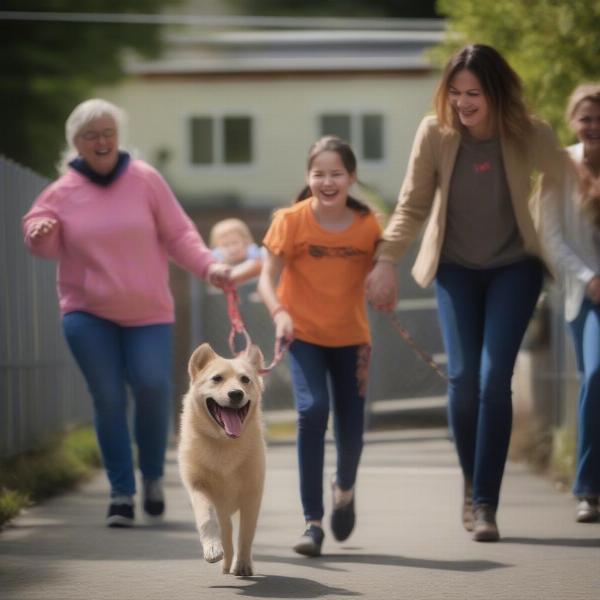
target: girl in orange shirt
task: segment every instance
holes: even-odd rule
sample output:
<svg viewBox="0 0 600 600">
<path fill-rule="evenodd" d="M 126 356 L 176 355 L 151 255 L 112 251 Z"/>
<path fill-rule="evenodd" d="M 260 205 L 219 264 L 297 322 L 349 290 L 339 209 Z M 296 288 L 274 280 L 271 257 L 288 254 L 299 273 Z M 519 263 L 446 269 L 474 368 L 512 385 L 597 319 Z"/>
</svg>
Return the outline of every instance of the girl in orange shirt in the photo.
<svg viewBox="0 0 600 600">
<path fill-rule="evenodd" d="M 325 438 L 331 400 L 334 412 L 334 425 L 337 454 L 337 471 L 332 481 L 333 505 L 330 526 L 335 539 L 342 541 L 350 535 L 355 523 L 354 488 L 362 447 L 366 382 L 370 349 L 370 334 L 366 311 L 364 281 L 372 266 L 375 247 L 381 230 L 372 211 L 364 204 L 349 195 L 349 189 L 356 180 L 356 159 L 350 145 L 338 138 L 329 136 L 319 139 L 310 149 L 307 165 L 307 185 L 292 207 L 277 211 L 263 242 L 268 253 L 260 276 L 258 290 L 274 321 L 277 338 L 294 339 L 289 350 L 293 390 L 298 417 L 298 452 L 301 498 L 307 528 L 293 550 L 308 556 L 320 556 L 323 539 L 323 473 Z"/>
</svg>

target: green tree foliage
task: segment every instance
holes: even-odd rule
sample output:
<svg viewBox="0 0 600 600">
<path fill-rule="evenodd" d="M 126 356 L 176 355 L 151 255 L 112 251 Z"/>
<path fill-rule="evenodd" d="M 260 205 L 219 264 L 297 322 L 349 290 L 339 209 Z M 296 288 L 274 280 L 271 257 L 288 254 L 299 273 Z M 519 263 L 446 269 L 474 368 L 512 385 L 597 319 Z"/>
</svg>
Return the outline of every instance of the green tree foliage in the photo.
<svg viewBox="0 0 600 600">
<path fill-rule="evenodd" d="M 228 0 L 232 4 L 248 15 L 275 16 L 313 16 L 336 17 L 374 17 L 419 18 L 434 18 L 438 16 L 435 11 L 435 0 L 329 0 L 325 2 L 321 0 L 303 0 L 299 2 L 295 0 Z"/>
<path fill-rule="evenodd" d="M 124 24 L 99 24 L 64 22 L 7 20 L 0 18 L 0 153 L 41 173 L 51 176 L 55 175 L 54 167 L 64 144 L 64 121 L 75 105 L 92 94 L 95 86 L 113 83 L 123 76 L 122 65 L 123 51 L 134 50 L 147 57 L 157 56 L 161 49 L 158 25 Z M 153 14 L 169 5 L 179 4 L 181 0 L 54 0 L 4 0 L 0 5 L 0 10 L 7 11 L 134 13 Z"/>
<path fill-rule="evenodd" d="M 438 0 L 437 6 L 440 13 L 448 17 L 448 41 L 434 52 L 435 59 L 441 64 L 445 63 L 452 52 L 466 43 L 485 43 L 493 46 L 500 51 L 523 79 L 529 104 L 535 112 L 553 124 L 565 143 L 573 141 L 563 118 L 567 98 L 575 86 L 586 81 L 600 80 L 600 0 Z"/>
</svg>

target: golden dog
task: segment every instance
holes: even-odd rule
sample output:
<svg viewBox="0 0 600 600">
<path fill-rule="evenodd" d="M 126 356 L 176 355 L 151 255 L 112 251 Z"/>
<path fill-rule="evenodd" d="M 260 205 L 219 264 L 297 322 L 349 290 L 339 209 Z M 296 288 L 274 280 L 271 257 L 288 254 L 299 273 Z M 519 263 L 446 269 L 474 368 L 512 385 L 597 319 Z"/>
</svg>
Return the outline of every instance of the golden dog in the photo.
<svg viewBox="0 0 600 600">
<path fill-rule="evenodd" d="M 223 559 L 223 572 L 246 577 L 253 574 L 251 551 L 262 497 L 265 473 L 265 446 L 261 415 L 262 378 L 257 373 L 263 365 L 263 357 L 258 347 L 251 345 L 243 355 L 233 359 L 226 359 L 216 354 L 208 344 L 202 344 L 193 353 L 189 361 L 190 388 L 184 398 L 178 455 L 180 475 L 191 501 L 205 560 L 212 563 Z M 233 540 L 232 515 L 239 511 L 240 516 L 237 552 L 235 563 L 232 568 L 234 551 Z"/>
</svg>

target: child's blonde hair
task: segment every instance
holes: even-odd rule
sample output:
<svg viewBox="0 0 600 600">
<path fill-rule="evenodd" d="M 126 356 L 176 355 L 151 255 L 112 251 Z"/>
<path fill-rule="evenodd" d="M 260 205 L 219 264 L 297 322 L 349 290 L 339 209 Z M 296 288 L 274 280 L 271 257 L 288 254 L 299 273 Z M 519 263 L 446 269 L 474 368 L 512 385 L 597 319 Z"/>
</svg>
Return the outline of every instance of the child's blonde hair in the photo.
<svg viewBox="0 0 600 600">
<path fill-rule="evenodd" d="M 254 240 L 249 228 L 242 220 L 235 218 L 229 218 L 217 222 L 211 229 L 209 241 L 212 248 L 219 246 L 219 240 L 222 236 L 232 232 L 238 233 L 249 245 L 254 243 Z"/>
</svg>

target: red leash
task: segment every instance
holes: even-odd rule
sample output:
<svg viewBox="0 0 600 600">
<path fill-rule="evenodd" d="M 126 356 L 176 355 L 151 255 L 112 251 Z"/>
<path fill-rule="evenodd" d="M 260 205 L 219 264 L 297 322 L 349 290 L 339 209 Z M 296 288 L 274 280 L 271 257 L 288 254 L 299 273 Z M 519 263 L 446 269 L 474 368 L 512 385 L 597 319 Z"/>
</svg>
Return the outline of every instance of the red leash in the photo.
<svg viewBox="0 0 600 600">
<path fill-rule="evenodd" d="M 232 285 L 223 289 L 227 300 L 228 317 L 231 323 L 231 328 L 228 340 L 230 349 L 233 355 L 237 356 L 249 347 L 252 342 L 250 336 L 245 327 L 243 320 L 239 311 L 239 298 L 236 287 Z M 291 342 L 292 341 L 282 338 L 276 340 L 274 351 L 274 358 L 268 366 L 259 370 L 259 374 L 262 375 L 269 373 L 282 359 Z M 243 349 L 237 352 L 235 348 L 235 339 L 236 335 L 240 335 L 244 337 L 245 344 Z"/>
<path fill-rule="evenodd" d="M 282 359 L 291 342 L 292 341 L 285 338 L 278 338 L 275 343 L 274 354 L 274 358 L 268 366 L 263 368 L 259 370 L 259 374 L 263 375 L 269 373 Z"/>
<path fill-rule="evenodd" d="M 233 355 L 237 356 L 249 347 L 252 342 L 249 334 L 246 329 L 242 318 L 239 311 L 239 298 L 236 287 L 232 285 L 224 289 L 227 300 L 228 312 L 228 316 L 231 323 L 231 328 L 228 340 L 230 349 Z M 402 338 L 420 358 L 438 374 L 443 380 L 447 381 L 447 376 L 429 354 L 422 349 L 413 338 L 409 332 L 404 328 L 395 314 L 391 313 L 389 317 L 394 327 Z M 259 370 L 259 374 L 263 375 L 269 373 L 282 359 L 291 342 L 292 341 L 284 338 L 277 338 L 275 345 L 273 359 L 269 365 Z M 235 339 L 236 335 L 240 335 L 244 337 L 245 344 L 243 349 L 237 352 L 235 348 Z"/>
<path fill-rule="evenodd" d="M 239 312 L 239 297 L 235 286 L 228 286 L 224 291 L 227 301 L 227 306 L 228 316 L 231 324 L 231 328 L 228 340 L 230 349 L 233 355 L 236 356 L 239 354 L 235 349 L 235 339 L 236 335 L 243 335 L 245 343 L 244 350 L 248 348 L 251 343 L 251 340 Z"/>
<path fill-rule="evenodd" d="M 415 341 L 407 330 L 403 327 L 395 313 L 390 313 L 389 317 L 394 327 L 402 338 L 420 358 L 434 370 L 444 381 L 449 380 L 447 376 L 429 354 L 424 351 Z"/>
</svg>

